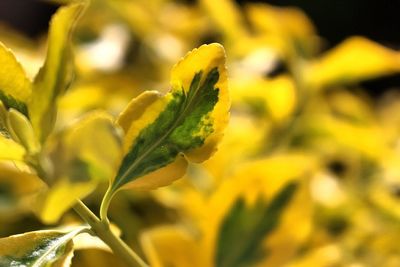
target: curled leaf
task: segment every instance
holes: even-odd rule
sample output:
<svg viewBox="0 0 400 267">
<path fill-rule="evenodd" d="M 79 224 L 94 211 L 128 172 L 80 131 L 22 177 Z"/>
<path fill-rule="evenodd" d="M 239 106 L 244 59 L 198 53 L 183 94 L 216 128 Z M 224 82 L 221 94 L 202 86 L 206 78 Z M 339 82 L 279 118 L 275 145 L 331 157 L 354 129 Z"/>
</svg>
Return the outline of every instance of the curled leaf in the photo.
<svg viewBox="0 0 400 267">
<path fill-rule="evenodd" d="M 85 6 L 85 2 L 79 1 L 60 8 L 51 20 L 48 41 L 48 49 L 46 59 L 44 65 L 35 78 L 31 102 L 29 104 L 29 114 L 35 131 L 40 140 L 44 141 L 53 127 L 56 113 L 56 105 L 58 97 L 65 91 L 71 80 L 72 74 L 72 69 L 70 37 L 76 23 L 83 11 Z"/>
</svg>

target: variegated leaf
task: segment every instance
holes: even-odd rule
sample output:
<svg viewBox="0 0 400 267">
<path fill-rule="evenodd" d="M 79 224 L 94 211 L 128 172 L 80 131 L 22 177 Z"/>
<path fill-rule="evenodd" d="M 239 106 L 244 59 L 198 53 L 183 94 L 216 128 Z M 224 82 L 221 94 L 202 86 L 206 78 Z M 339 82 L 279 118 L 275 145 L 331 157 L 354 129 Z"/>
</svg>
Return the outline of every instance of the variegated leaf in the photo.
<svg viewBox="0 0 400 267">
<path fill-rule="evenodd" d="M 70 266 L 71 259 L 73 255 L 73 243 L 72 239 L 86 228 L 78 228 L 73 231 L 67 233 L 53 230 L 29 232 L 0 239 L 0 266 L 49 267 L 63 267 Z"/>
<path fill-rule="evenodd" d="M 111 191 L 114 192 L 123 186 L 140 189 L 151 189 L 161 186 L 167 185 L 184 174 L 188 161 L 201 162 L 209 158 L 216 148 L 228 120 L 229 108 L 229 101 L 227 85 L 227 75 L 225 67 L 225 55 L 223 47 L 217 43 L 203 46 L 192 51 L 173 68 L 171 80 L 172 90 L 164 96 L 154 91 L 145 92 L 133 100 L 119 117 L 117 122 L 125 132 L 124 143 L 124 157 L 112 185 Z"/>
<path fill-rule="evenodd" d="M 15 57 L 13 53 L 0 42 L 0 100 L 6 108 L 13 108 L 26 115 L 28 114 L 27 103 L 31 95 L 32 89 L 32 83 L 27 77 L 22 67 Z"/>
</svg>

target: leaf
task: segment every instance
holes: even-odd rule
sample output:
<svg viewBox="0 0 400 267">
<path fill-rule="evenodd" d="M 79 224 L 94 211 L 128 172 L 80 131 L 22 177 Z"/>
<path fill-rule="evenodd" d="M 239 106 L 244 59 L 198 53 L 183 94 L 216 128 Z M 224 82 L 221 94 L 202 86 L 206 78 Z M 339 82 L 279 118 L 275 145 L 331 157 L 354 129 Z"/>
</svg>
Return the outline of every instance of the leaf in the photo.
<svg viewBox="0 0 400 267">
<path fill-rule="evenodd" d="M 0 134 L 0 160 L 17 160 L 21 161 L 24 159 L 25 151 L 23 147 L 17 143 L 10 139 Z"/>
<path fill-rule="evenodd" d="M 35 175 L 16 167 L 15 165 L 2 163 L 0 166 L 0 213 L 2 214 L 2 218 L 11 218 L 23 212 L 31 211 L 32 204 L 38 192 L 45 187 L 45 184 Z"/>
<path fill-rule="evenodd" d="M 11 51 L 7 48 L 0 41 L 0 99 L 7 108 L 13 108 L 26 115 L 28 114 L 27 103 L 31 95 L 32 89 L 32 85 L 30 81 L 27 77 L 24 70 Z"/>
<path fill-rule="evenodd" d="M 197 241 L 190 233 L 188 230 L 178 226 L 160 226 L 153 229 L 147 230 L 140 236 L 140 241 L 144 252 L 151 266 L 155 267 L 170 266 L 188 266 L 197 267 L 202 266 L 202 257 L 200 252 L 201 250 Z"/>
<path fill-rule="evenodd" d="M 201 0 L 199 2 L 202 8 L 206 10 L 210 18 L 213 20 L 217 27 L 221 29 L 226 36 L 229 41 L 234 41 L 238 40 L 238 38 L 242 39 L 249 35 L 248 29 L 244 26 L 246 25 L 245 20 L 240 12 L 240 8 L 238 6 L 235 1 L 227 0 L 221 0 L 217 1 L 209 0 Z"/>
<path fill-rule="evenodd" d="M 96 188 L 97 183 L 89 182 L 80 182 L 70 183 L 67 179 L 63 179 L 53 184 L 49 189 L 45 191 L 37 197 L 37 201 L 35 204 L 35 212 L 44 224 L 55 224 L 67 210 L 68 210 L 76 203 L 79 198 L 86 196 Z"/>
<path fill-rule="evenodd" d="M 8 131 L 13 138 L 15 140 L 19 143 L 24 146 L 27 151 L 32 155 L 38 153 L 40 150 L 40 145 L 37 140 L 35 135 L 31 124 L 27 118 L 23 114 L 12 108 L 8 111 L 7 122 L 7 126 Z"/>
<path fill-rule="evenodd" d="M 39 139 L 43 142 L 53 127 L 56 113 L 56 106 L 58 97 L 64 92 L 71 81 L 72 73 L 72 67 L 70 38 L 77 20 L 83 12 L 86 3 L 81 1 L 60 8 L 52 18 L 50 25 L 48 40 L 48 49 L 45 62 L 35 79 L 32 98 L 29 104 L 29 113 L 33 127 Z"/>
<path fill-rule="evenodd" d="M 71 259 L 73 255 L 73 243 L 72 239 L 86 228 L 79 228 L 68 233 L 52 230 L 31 232 L 12 236 L 0 239 L 0 266 L 20 266 L 41 267 L 58 266 L 56 267 L 70 266 Z"/>
<path fill-rule="evenodd" d="M 259 198 L 253 207 L 247 207 L 245 201 L 241 198 L 237 200 L 222 223 L 219 234 L 215 264 L 219 267 L 227 266 L 231 267 L 242 266 L 249 266 L 257 262 L 260 258 L 265 256 L 266 252 L 261 250 L 263 241 L 278 225 L 283 211 L 290 201 L 297 188 L 297 183 L 291 182 L 283 188 L 269 204 Z"/>
<path fill-rule="evenodd" d="M 55 165 L 55 171 L 53 185 L 39 197 L 37 212 L 39 216 L 44 222 L 49 224 L 57 222 L 62 215 L 75 204 L 77 199 L 84 198 L 94 190 L 100 182 L 108 181 L 114 175 L 120 159 L 121 150 L 119 137 L 115 130 L 112 117 L 105 112 L 95 111 L 86 115 L 59 135 L 59 141 L 52 154 L 52 161 Z"/>
<path fill-rule="evenodd" d="M 105 112 L 99 111 L 94 111 L 84 115 L 75 123 L 63 131 L 60 135 L 58 146 L 55 149 L 53 157 L 57 165 L 56 176 L 58 177 L 67 176 L 70 181 L 86 181 L 90 180 L 107 181 L 113 176 L 115 171 L 119 164 L 121 151 L 121 141 L 113 122 L 113 117 Z"/>
<path fill-rule="evenodd" d="M 362 37 L 351 37 L 333 49 L 329 51 L 319 59 L 315 60 L 307 71 L 306 78 L 308 86 L 317 89 L 329 86 L 338 85 L 353 84 L 363 80 L 374 78 L 385 75 L 397 73 L 400 71 L 400 53 L 389 49 Z"/>
<path fill-rule="evenodd" d="M 293 113 L 295 109 L 297 100 L 296 97 L 296 88 L 294 82 L 287 75 L 282 75 L 270 80 L 264 78 L 238 79 L 231 82 L 232 99 L 233 105 L 239 108 L 246 108 L 250 107 L 252 111 L 258 115 L 268 115 L 273 120 L 277 122 L 285 122 Z"/>
<path fill-rule="evenodd" d="M 227 76 L 225 66 L 225 55 L 223 47 L 218 44 L 202 45 L 201 47 L 191 52 L 173 68 L 171 78 L 172 90 L 164 96 L 154 91 L 146 92 L 133 100 L 119 117 L 117 122 L 125 132 L 124 143 L 124 157 L 115 178 L 112 182 L 112 193 L 123 186 L 133 188 L 150 189 L 169 184 L 183 175 L 186 169 L 187 161 L 201 162 L 209 158 L 216 148 L 228 120 L 229 100 L 227 89 Z"/>
<path fill-rule="evenodd" d="M 306 58 L 312 56 L 316 51 L 316 45 L 315 30 L 311 22 L 307 17 L 300 9 L 291 7 L 277 7 L 262 3 L 252 3 L 245 6 L 245 12 L 253 30 L 260 35 L 263 35 L 273 40 L 270 45 L 283 51 L 285 57 L 301 56 Z"/>
</svg>

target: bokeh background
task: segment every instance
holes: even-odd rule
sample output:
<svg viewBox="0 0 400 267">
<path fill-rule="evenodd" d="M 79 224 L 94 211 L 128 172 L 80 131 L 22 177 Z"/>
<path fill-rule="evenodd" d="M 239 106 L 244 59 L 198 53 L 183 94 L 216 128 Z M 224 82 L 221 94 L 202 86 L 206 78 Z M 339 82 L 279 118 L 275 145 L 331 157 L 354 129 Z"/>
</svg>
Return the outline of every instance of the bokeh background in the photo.
<svg viewBox="0 0 400 267">
<path fill-rule="evenodd" d="M 309 17 L 316 26 L 318 33 L 324 40 L 323 49 L 328 49 L 336 45 L 348 37 L 356 35 L 361 35 L 378 42 L 388 47 L 398 49 L 400 46 L 400 34 L 398 34 L 398 10 L 400 10 L 400 0 L 372 1 L 355 0 L 319 1 L 297 0 L 272 0 L 268 1 L 246 0 L 237 0 L 236 2 L 240 5 L 247 3 L 268 3 L 277 6 L 293 6 L 301 8 Z M 37 37 L 46 33 L 51 15 L 57 10 L 57 4 L 38 0 L 2 0 L 0 3 L 0 21 L 7 24 L 31 37 Z M 378 78 L 364 82 L 363 87 L 368 93 L 375 97 L 379 97 L 386 88 L 397 87 L 400 83 L 400 75 L 395 74 L 382 78 Z M 189 4 L 195 1 L 187 0 L 178 1 Z"/>
<path fill-rule="evenodd" d="M 213 157 L 203 164 L 191 164 L 185 177 L 169 186 L 149 192 L 124 191 L 111 203 L 110 218 L 119 228 L 125 241 L 155 267 L 243 267 L 247 266 L 268 267 L 400 267 L 400 126 L 400 39 L 398 17 L 400 1 L 328 1 L 292 0 L 251 1 L 209 0 L 187 1 L 159 0 L 92 0 L 92 4 L 79 22 L 73 36 L 75 56 L 75 79 L 68 91 L 60 100 L 56 133 L 50 138 L 49 159 L 60 169 L 54 183 L 62 193 L 63 207 L 51 196 L 58 193 L 54 188 L 37 190 L 38 184 L 19 180 L 0 172 L 0 237 L 79 222 L 79 218 L 68 210 L 75 200 L 70 193 L 78 194 L 93 211 L 97 211 L 112 169 L 97 152 L 108 148 L 89 141 L 96 138 L 95 131 L 81 136 L 86 142 L 74 139 L 73 130 L 85 114 L 95 109 L 102 109 L 116 116 L 132 98 L 149 89 L 167 92 L 171 67 L 188 51 L 205 43 L 220 42 L 226 48 L 232 106 L 231 119 L 220 147 Z M 48 2 L 69 2 L 65 0 L 42 1 L 2 0 L 0 4 L 0 40 L 13 49 L 32 78 L 45 57 L 47 25 L 59 5 Z M 98 249 L 75 252 L 72 266 L 124 266 L 111 253 Z M 81 170 L 72 163 L 76 157 L 95 170 L 96 179 L 81 180 L 73 178 Z M 91 156 L 86 158 L 75 155 L 75 145 Z M 78 186 L 88 186 L 89 190 L 77 193 Z M 9 172 L 18 177 L 18 171 L 10 168 Z"/>
</svg>

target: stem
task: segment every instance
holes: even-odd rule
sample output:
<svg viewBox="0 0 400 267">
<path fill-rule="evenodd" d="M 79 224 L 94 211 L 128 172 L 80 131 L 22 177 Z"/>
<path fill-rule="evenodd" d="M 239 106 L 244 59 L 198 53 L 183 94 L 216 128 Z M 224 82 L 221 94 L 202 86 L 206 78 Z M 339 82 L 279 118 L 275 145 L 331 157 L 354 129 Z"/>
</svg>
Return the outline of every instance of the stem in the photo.
<svg viewBox="0 0 400 267">
<path fill-rule="evenodd" d="M 112 249 L 113 252 L 126 263 L 129 267 L 148 267 L 148 265 L 133 251 L 121 240 L 118 236 L 114 235 L 110 229 L 108 221 L 101 221 L 80 199 L 77 204 L 73 208 L 83 220 L 87 222 L 91 226 L 91 230 Z"/>
<path fill-rule="evenodd" d="M 100 208 L 100 217 L 101 221 L 108 222 L 108 210 L 111 200 L 115 193 L 115 191 L 113 191 L 111 185 L 110 185 L 107 190 L 103 198 Z"/>
<path fill-rule="evenodd" d="M 105 216 L 100 220 L 82 201 L 78 199 L 77 202 L 73 208 L 84 221 L 91 226 L 91 231 L 110 247 L 114 254 L 120 258 L 130 267 L 149 267 L 146 263 L 117 236 L 111 231 L 109 222 L 107 218 L 107 212 L 109 203 L 115 192 L 108 189 L 105 198 L 108 200 L 102 202 L 102 208 L 104 203 L 106 203 L 102 211 L 104 216 L 105 211 Z M 34 168 L 39 176 L 48 186 L 50 185 L 48 169 L 44 168 L 45 158 L 38 154 L 32 155 L 31 156 L 29 163 L 32 168 Z"/>
</svg>

